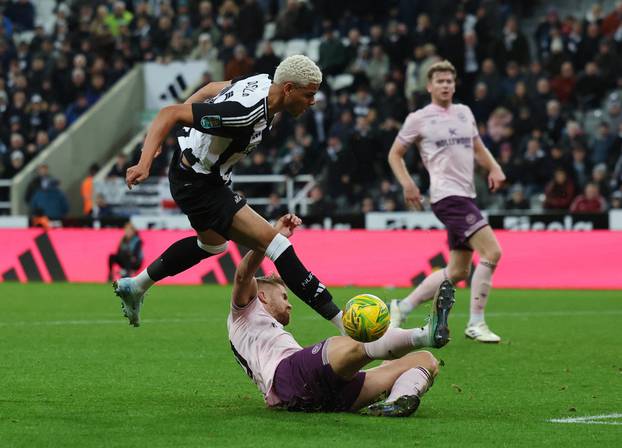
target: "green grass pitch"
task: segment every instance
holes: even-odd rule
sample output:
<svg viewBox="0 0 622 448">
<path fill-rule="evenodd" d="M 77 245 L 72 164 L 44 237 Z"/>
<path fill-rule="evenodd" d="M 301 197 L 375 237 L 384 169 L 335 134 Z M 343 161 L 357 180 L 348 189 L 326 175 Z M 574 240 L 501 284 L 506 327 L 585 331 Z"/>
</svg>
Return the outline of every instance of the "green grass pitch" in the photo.
<svg viewBox="0 0 622 448">
<path fill-rule="evenodd" d="M 25 284 L 0 284 L 0 447 L 134 446 L 157 447 L 277 447 L 526 446 L 621 446 L 622 418 L 595 421 L 602 424 L 552 423 L 547 420 L 622 413 L 622 291 L 539 291 L 493 290 L 487 322 L 505 338 L 500 345 L 484 345 L 465 340 L 463 332 L 468 310 L 467 290 L 459 290 L 457 303 L 450 320 L 454 338 L 447 347 L 433 351 L 445 364 L 433 388 L 426 395 L 418 412 L 408 419 L 385 419 L 346 414 L 299 414 L 265 409 L 260 393 L 236 363 L 230 351 L 225 327 L 230 288 L 211 286 L 154 288 L 146 299 L 141 328 L 131 328 L 121 316 L 120 305 L 109 285 Z M 331 326 L 295 298 L 291 330 L 302 345 L 308 345 L 334 334 Z M 403 295 L 405 290 L 335 288 L 331 289 L 340 305 L 356 293 L 369 292 L 388 299 Z M 428 309 L 418 309 L 408 321 L 411 327 L 421 323 Z"/>
</svg>

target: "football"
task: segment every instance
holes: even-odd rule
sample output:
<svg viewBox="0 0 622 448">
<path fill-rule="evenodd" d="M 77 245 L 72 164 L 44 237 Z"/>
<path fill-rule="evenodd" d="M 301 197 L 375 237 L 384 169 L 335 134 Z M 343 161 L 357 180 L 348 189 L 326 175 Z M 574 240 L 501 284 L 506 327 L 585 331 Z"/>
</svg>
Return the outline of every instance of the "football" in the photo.
<svg viewBox="0 0 622 448">
<path fill-rule="evenodd" d="M 356 340 L 362 342 L 370 342 L 379 339 L 386 332 L 389 327 L 390 321 L 390 314 L 387 305 L 379 298 L 371 294 L 361 294 L 352 298 L 347 302 L 343 311 L 342 321 L 347 335 Z"/>
</svg>

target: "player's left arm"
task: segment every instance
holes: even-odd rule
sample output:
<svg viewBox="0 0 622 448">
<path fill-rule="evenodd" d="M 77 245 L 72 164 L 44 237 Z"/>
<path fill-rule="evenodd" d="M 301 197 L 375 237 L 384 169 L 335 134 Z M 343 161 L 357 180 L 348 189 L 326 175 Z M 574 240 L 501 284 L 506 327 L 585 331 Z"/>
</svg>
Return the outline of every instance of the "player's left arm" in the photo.
<svg viewBox="0 0 622 448">
<path fill-rule="evenodd" d="M 475 160 L 488 171 L 488 185 L 491 191 L 496 192 L 502 185 L 506 178 L 505 174 L 490 152 L 485 146 L 479 136 L 473 137 Z"/>
<path fill-rule="evenodd" d="M 257 294 L 257 284 L 255 275 L 265 257 L 265 253 L 251 250 L 243 258 L 237 268 L 234 277 L 234 281 L 232 293 L 232 300 L 235 305 L 239 307 L 245 307 Z M 286 214 L 279 219 L 274 225 L 276 230 L 288 238 L 294 233 L 295 228 L 299 226 L 302 222 L 300 218 L 293 214 Z"/>
<path fill-rule="evenodd" d="M 222 81 L 218 82 L 211 82 L 207 84 L 198 90 L 185 101 L 184 104 L 200 103 L 205 101 L 216 96 L 225 88 L 231 85 L 231 81 Z"/>
</svg>

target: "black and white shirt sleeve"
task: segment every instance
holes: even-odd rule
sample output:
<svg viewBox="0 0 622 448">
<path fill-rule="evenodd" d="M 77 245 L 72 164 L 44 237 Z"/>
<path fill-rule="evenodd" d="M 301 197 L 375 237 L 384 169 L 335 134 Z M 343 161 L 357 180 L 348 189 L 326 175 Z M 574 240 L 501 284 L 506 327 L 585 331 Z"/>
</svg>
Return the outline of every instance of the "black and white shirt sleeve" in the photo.
<svg viewBox="0 0 622 448">
<path fill-rule="evenodd" d="M 200 132 L 219 135 L 223 131 L 226 133 L 240 131 L 253 125 L 256 121 L 264 116 L 265 106 L 264 101 L 260 101 L 249 107 L 247 107 L 236 101 L 226 101 L 218 103 L 196 103 L 192 104 L 193 119 L 193 127 Z"/>
</svg>

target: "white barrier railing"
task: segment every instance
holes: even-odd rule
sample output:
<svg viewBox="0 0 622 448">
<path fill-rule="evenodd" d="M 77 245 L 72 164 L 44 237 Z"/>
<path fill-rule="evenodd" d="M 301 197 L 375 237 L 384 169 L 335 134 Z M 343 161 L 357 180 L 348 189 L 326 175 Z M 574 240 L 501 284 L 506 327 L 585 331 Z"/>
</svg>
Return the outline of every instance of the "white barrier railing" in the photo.
<svg viewBox="0 0 622 448">
<path fill-rule="evenodd" d="M 94 195 L 102 194 L 109 205 L 113 207 L 116 214 L 131 216 L 132 215 L 149 215 L 179 213 L 169 208 L 172 198 L 170 194 L 168 178 L 164 177 L 152 178 L 128 191 L 123 178 L 96 180 L 94 188 Z M 233 177 L 233 188 L 241 184 L 256 183 L 270 183 L 279 185 L 283 187 L 274 191 L 284 190 L 286 195 L 280 199 L 287 205 L 289 210 L 305 215 L 309 206 L 308 194 L 315 184 L 313 176 L 308 174 L 291 177 L 283 175 L 238 175 Z M 265 205 L 271 201 L 268 197 L 248 197 L 247 202 L 251 205 Z"/>
</svg>

